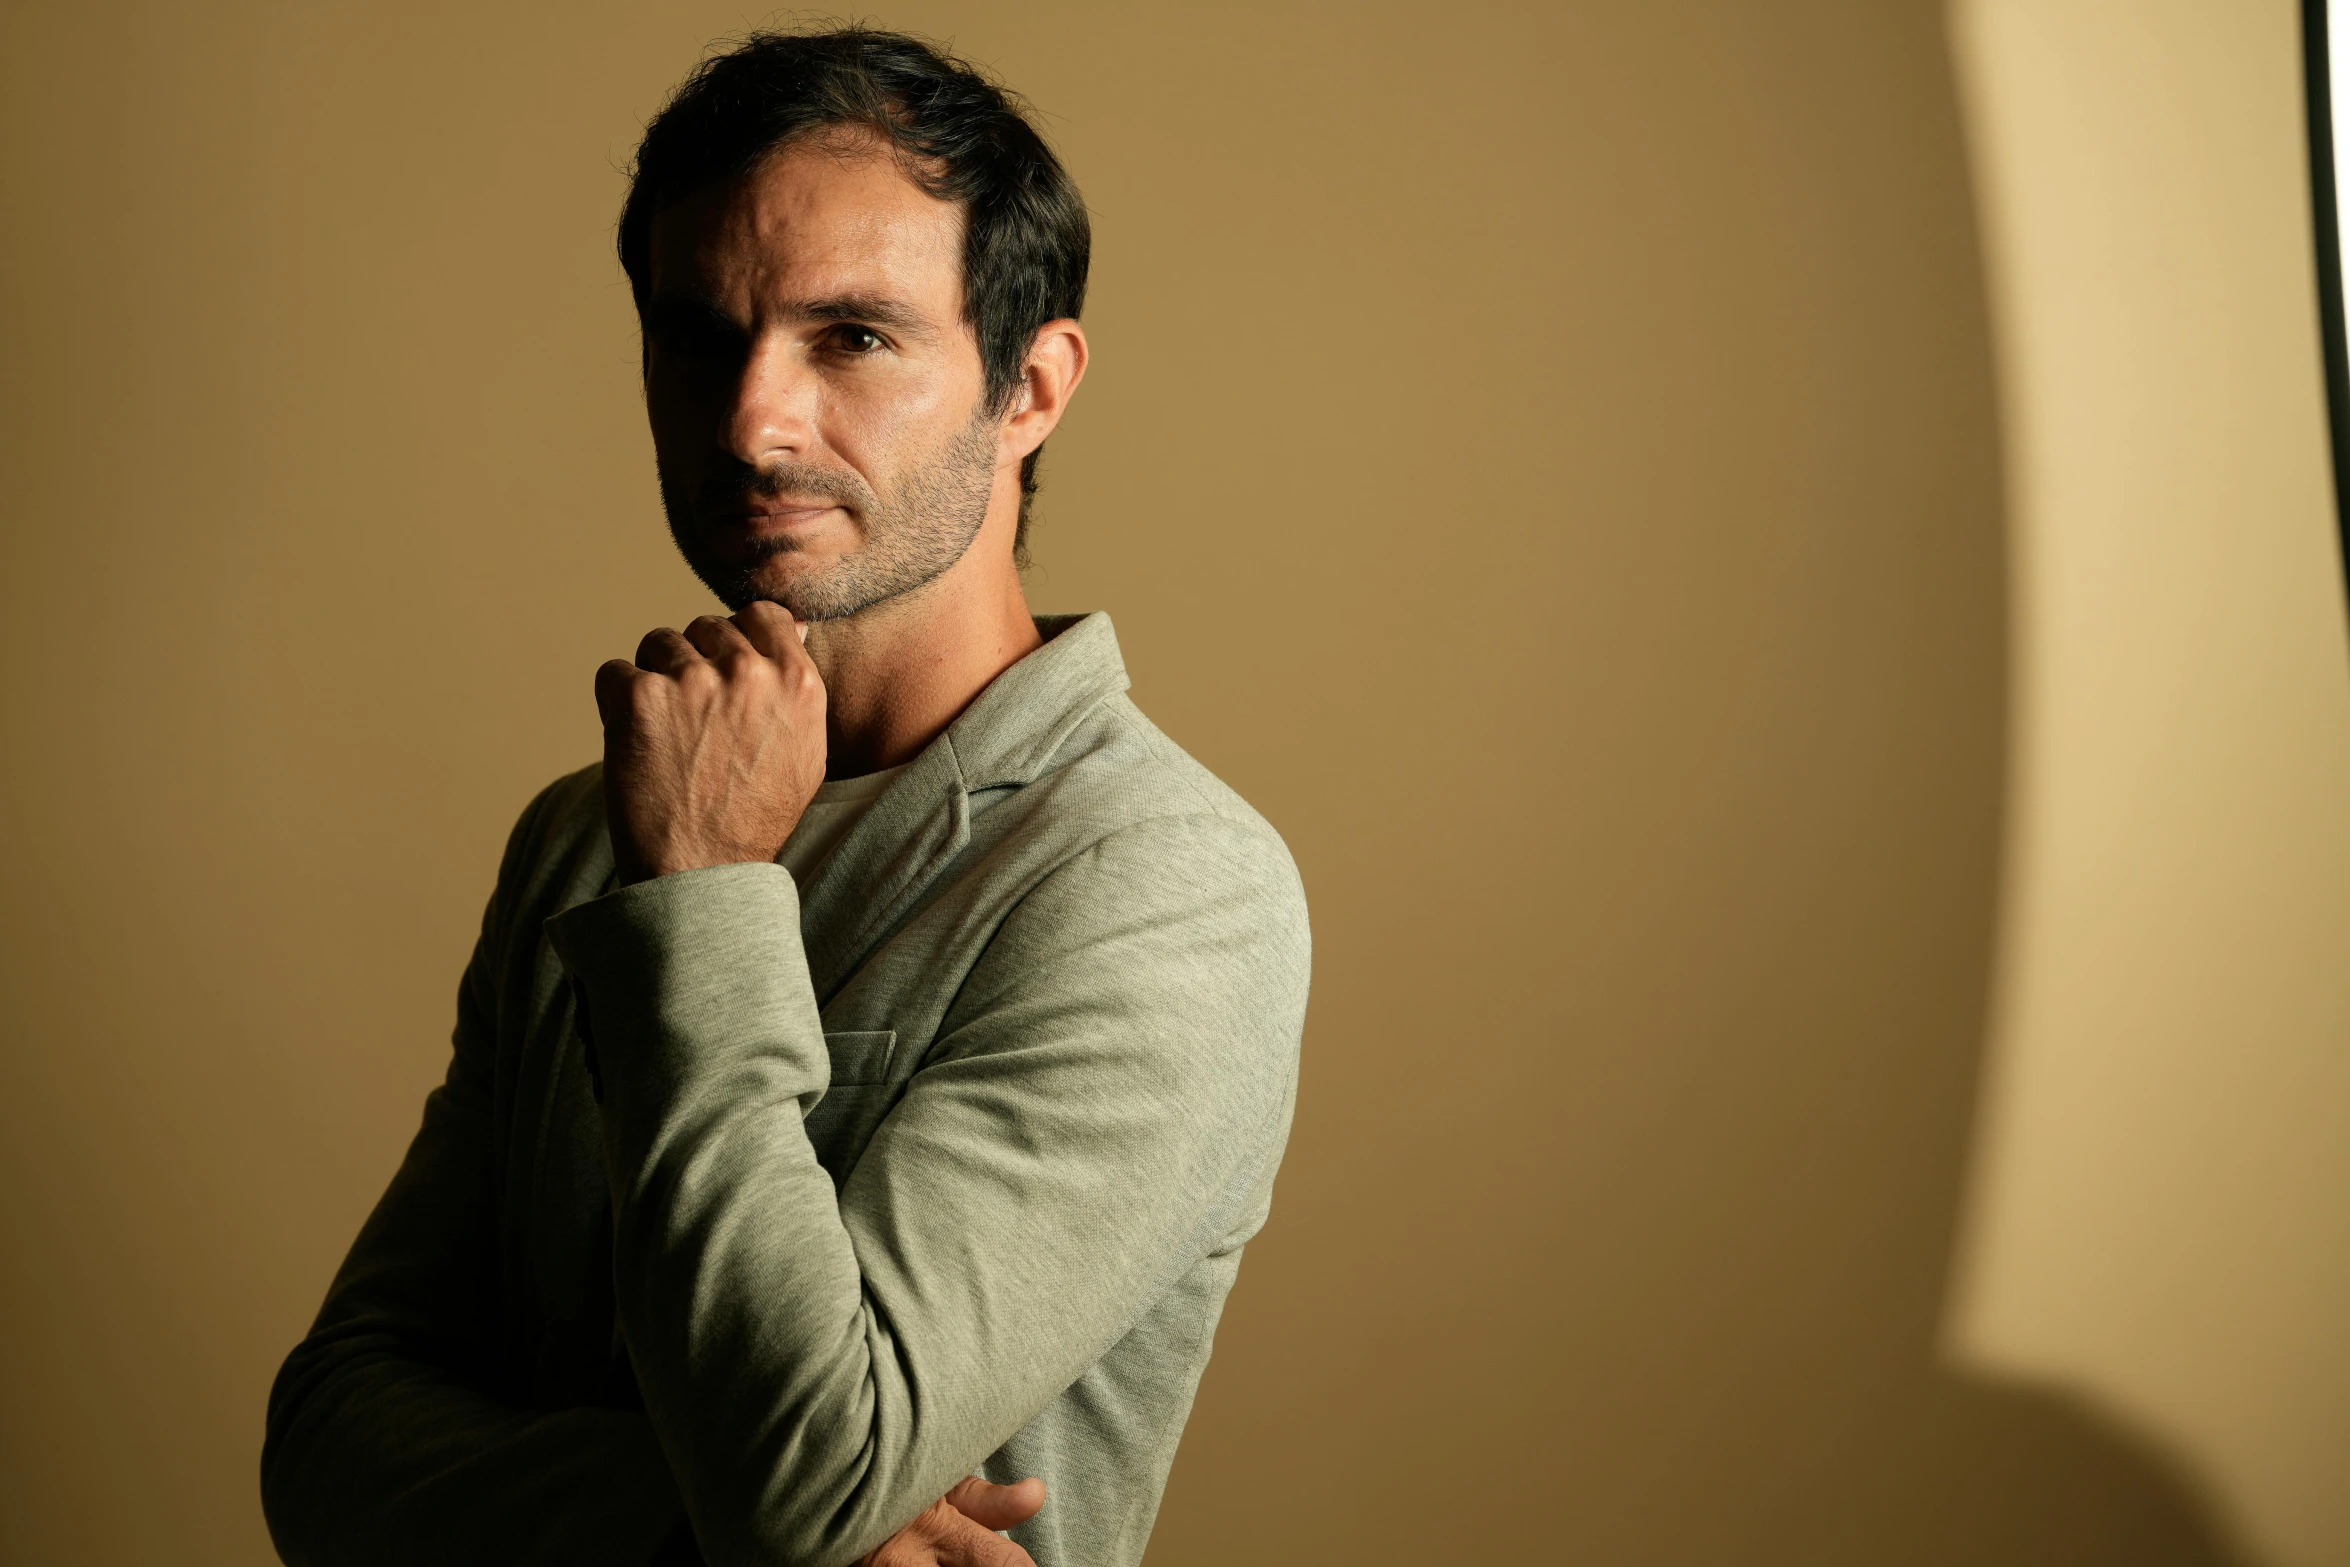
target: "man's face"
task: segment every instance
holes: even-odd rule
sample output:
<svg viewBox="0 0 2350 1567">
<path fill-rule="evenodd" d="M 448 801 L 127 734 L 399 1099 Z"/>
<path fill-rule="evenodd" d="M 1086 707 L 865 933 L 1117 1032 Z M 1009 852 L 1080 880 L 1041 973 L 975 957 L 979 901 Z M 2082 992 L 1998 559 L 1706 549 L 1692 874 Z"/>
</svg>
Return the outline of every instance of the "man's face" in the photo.
<svg viewBox="0 0 2350 1567">
<path fill-rule="evenodd" d="M 836 620 L 923 585 L 959 560 L 985 518 L 998 473 L 998 420 L 986 415 L 977 343 L 962 318 L 962 210 L 919 189 L 874 142 L 836 140 L 790 145 L 737 184 L 694 196 L 662 212 L 652 226 L 646 332 L 646 394 L 664 504 L 678 547 L 703 581 L 732 607 L 772 599 L 803 620 Z"/>
</svg>

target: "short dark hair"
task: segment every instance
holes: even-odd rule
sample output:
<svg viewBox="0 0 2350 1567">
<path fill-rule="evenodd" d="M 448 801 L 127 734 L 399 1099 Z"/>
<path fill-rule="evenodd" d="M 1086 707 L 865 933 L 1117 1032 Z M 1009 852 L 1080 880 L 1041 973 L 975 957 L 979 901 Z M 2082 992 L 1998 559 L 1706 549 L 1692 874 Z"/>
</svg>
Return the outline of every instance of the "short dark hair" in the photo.
<svg viewBox="0 0 2350 1567">
<path fill-rule="evenodd" d="M 978 343 L 988 410 L 1006 408 L 1023 378 L 1027 354 L 1038 327 L 1082 312 L 1090 259 L 1090 220 L 1075 183 L 1028 118 L 1018 97 L 970 64 L 907 34 L 851 26 L 820 32 L 755 32 L 698 65 L 649 124 L 636 155 L 618 232 L 619 257 L 641 315 L 649 302 L 651 225 L 662 209 L 698 191 L 743 177 L 780 146 L 839 126 L 867 131 L 894 148 L 910 177 L 932 195 L 964 207 L 963 314 Z M 1023 561 L 1040 449 L 1024 460 L 1016 552 Z"/>
</svg>

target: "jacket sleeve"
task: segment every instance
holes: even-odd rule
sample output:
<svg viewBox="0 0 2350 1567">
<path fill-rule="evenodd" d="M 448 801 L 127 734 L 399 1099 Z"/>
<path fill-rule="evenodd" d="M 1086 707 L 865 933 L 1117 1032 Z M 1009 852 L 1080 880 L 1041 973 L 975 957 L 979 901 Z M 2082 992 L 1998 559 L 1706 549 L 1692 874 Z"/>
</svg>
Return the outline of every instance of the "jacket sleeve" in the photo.
<svg viewBox="0 0 2350 1567">
<path fill-rule="evenodd" d="M 496 978 L 541 797 L 517 828 L 460 993 L 452 1061 L 400 1169 L 356 1240 L 309 1335 L 288 1357 L 271 1392 L 262 1469 L 264 1511 L 279 1553 L 291 1567 L 407 1567 L 415 1562 L 649 1567 L 686 1540 L 682 1505 L 645 1415 L 616 1409 L 530 1410 L 499 1395 L 494 1367 L 499 1318 L 493 1116 Z"/>
<path fill-rule="evenodd" d="M 837 1194 L 803 1132 L 802 1117 L 828 1087 L 829 1058 L 801 947 L 794 881 L 772 865 L 726 865 L 644 881 L 563 913 L 548 926 L 558 952 L 586 994 L 601 1070 L 621 1321 L 646 1403 L 708 1561 L 840 1567 L 886 1537 L 1018 1431 L 1124 1334 L 1131 1322 L 1197 1258 L 1253 1229 L 1288 1127 L 1309 963 L 1303 900 L 1286 853 L 1263 825 L 1199 815 L 1125 827 L 1052 871 L 1016 903 L 964 983 L 927 1058 Z"/>
</svg>

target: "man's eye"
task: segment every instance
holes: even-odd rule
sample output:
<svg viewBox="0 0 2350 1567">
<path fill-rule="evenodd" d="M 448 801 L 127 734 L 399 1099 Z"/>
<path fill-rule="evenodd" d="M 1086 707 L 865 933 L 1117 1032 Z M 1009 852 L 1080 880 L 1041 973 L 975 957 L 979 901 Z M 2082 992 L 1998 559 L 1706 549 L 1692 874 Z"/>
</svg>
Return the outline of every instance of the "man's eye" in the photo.
<svg viewBox="0 0 2350 1567">
<path fill-rule="evenodd" d="M 656 345 L 666 353 L 697 359 L 719 358 L 741 353 L 742 335 L 711 323 L 696 321 L 672 321 L 655 324 L 650 334 Z"/>
<path fill-rule="evenodd" d="M 855 325 L 843 325 L 835 328 L 832 334 L 834 346 L 840 351 L 854 355 L 869 353 L 883 346 L 883 339 L 871 329 Z"/>
</svg>

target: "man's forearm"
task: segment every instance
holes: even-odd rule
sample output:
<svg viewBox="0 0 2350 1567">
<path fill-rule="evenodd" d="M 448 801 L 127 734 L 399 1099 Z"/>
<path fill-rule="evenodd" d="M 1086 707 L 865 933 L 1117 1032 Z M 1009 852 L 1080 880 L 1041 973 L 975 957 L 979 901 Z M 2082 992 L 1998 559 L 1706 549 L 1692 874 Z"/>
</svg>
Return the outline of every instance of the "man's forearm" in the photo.
<svg viewBox="0 0 2350 1567">
<path fill-rule="evenodd" d="M 798 909 L 790 876 L 774 866 L 735 865 L 664 877 L 623 890 L 550 921 L 550 936 L 581 984 L 601 1064 L 606 1155 L 614 1189 L 616 1302 L 649 1410 L 664 1438 L 711 1560 L 836 1564 L 854 1559 L 934 1502 L 994 1445 L 975 1436 L 969 1451 L 910 1440 L 911 1399 L 894 1366 L 876 1366 L 859 1264 L 838 1213 L 835 1189 L 806 1141 L 800 1116 L 827 1088 L 830 1059 L 797 941 Z"/>
</svg>

